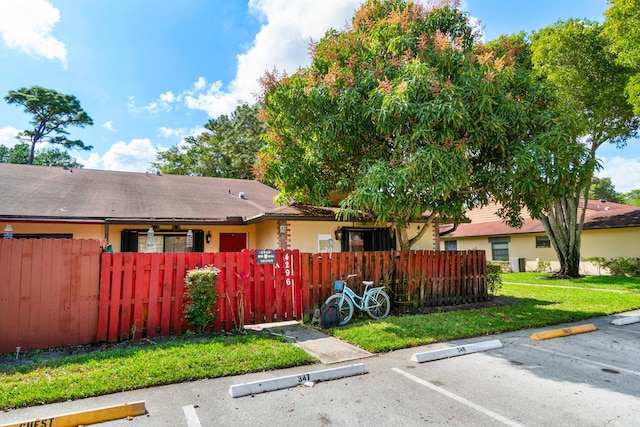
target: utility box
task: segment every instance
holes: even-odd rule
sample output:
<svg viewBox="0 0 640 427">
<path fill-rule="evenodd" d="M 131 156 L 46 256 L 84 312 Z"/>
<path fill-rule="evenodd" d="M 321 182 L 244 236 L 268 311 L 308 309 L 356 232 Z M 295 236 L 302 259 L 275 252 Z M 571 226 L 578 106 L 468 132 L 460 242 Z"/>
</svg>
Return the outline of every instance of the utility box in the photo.
<svg viewBox="0 0 640 427">
<path fill-rule="evenodd" d="M 510 268 L 512 272 L 525 272 L 526 270 L 526 262 L 525 258 L 510 258 Z"/>
</svg>

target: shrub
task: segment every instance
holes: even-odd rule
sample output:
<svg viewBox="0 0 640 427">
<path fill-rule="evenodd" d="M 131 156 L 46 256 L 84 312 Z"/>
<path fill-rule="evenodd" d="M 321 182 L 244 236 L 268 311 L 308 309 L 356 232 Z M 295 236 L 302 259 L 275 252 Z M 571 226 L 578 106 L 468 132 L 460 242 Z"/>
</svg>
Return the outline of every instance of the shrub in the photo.
<svg viewBox="0 0 640 427">
<path fill-rule="evenodd" d="M 487 282 L 488 292 L 491 297 L 496 296 L 502 286 L 502 279 L 501 275 L 503 268 L 501 264 L 493 262 L 487 262 Z"/>
<path fill-rule="evenodd" d="M 632 258 L 618 257 L 610 260 L 605 263 L 605 267 L 609 269 L 611 275 L 620 276 L 636 276 L 640 275 L 640 266 L 637 258 Z"/>
<path fill-rule="evenodd" d="M 608 260 L 603 257 L 592 257 L 587 259 L 599 268 L 603 267 L 608 269 L 610 274 L 614 276 L 640 276 L 640 258 L 634 258 L 618 257 Z"/>
<path fill-rule="evenodd" d="M 537 270 L 537 272 L 550 272 L 551 270 L 551 264 L 549 260 L 538 259 Z"/>
<path fill-rule="evenodd" d="M 184 295 L 187 300 L 184 305 L 184 317 L 192 328 L 198 333 L 203 332 L 207 326 L 211 325 L 215 319 L 216 315 L 215 307 L 217 300 L 217 295 L 215 289 L 216 280 L 220 270 L 210 265 L 201 268 L 197 268 L 193 270 L 189 270 L 185 278 L 185 291 Z"/>
</svg>

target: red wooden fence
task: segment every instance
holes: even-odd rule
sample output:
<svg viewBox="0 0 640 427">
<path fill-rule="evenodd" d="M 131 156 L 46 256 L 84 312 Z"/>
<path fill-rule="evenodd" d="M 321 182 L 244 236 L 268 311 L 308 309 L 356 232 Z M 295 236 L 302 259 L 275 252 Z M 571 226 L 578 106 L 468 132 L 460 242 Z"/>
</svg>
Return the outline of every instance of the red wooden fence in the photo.
<svg viewBox="0 0 640 427">
<path fill-rule="evenodd" d="M 333 292 L 333 281 L 351 274 L 358 274 L 357 280 L 348 284 L 358 294 L 363 294 L 362 280 L 372 280 L 378 285 L 386 286 L 395 305 L 409 305 L 418 308 L 486 301 L 488 298 L 486 276 L 486 260 L 484 251 L 399 251 L 397 252 L 347 252 L 330 254 L 303 254 L 302 272 L 303 288 L 303 304 L 306 314 L 322 304 Z"/>
<path fill-rule="evenodd" d="M 410 305 L 416 308 L 487 300 L 486 263 L 484 251 L 434 251 L 354 252 L 327 254 L 303 254 L 298 251 L 275 251 L 274 263 L 261 264 L 254 249 L 238 253 L 105 253 L 100 256 L 99 242 L 95 240 L 48 240 L 1 239 L 0 244 L 0 353 L 13 352 L 19 346 L 24 350 L 107 341 L 183 333 L 186 326 L 183 321 L 184 279 L 188 270 L 211 264 L 221 270 L 216 287 L 218 296 L 214 330 L 232 330 L 248 324 L 298 319 L 311 315 L 333 292 L 333 282 L 343 276 L 357 272 L 358 280 L 350 284 L 356 292 L 362 293 L 360 282 L 368 279 L 387 287 L 395 305 Z"/>
<path fill-rule="evenodd" d="M 275 251 L 274 264 L 258 264 L 255 250 L 246 250 L 239 253 L 127 253 L 103 254 L 101 270 L 100 306 L 98 324 L 98 341 L 116 341 L 132 337 L 181 334 L 186 325 L 183 323 L 184 279 L 188 270 L 212 264 L 220 270 L 216 286 L 218 296 L 214 330 L 233 330 L 249 324 L 288 320 L 301 318 L 302 308 L 299 251 Z"/>
<path fill-rule="evenodd" d="M 98 240 L 42 239 L 0 239 L 0 353 L 15 352 L 18 346 L 23 351 L 61 346 L 86 344 L 96 341 L 98 313 L 98 293 L 100 248 Z"/>
</svg>

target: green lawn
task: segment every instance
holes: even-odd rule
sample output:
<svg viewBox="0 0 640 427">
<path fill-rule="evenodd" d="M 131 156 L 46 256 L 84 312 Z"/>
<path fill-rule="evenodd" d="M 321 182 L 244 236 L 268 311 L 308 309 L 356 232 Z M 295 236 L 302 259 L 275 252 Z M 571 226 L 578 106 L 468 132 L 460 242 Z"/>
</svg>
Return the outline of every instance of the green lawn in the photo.
<svg viewBox="0 0 640 427">
<path fill-rule="evenodd" d="M 0 409 L 8 409 L 100 395 L 139 388 L 295 366 L 313 363 L 315 359 L 283 339 L 267 335 L 246 334 L 202 339 L 178 340 L 161 344 L 104 351 L 93 354 L 38 361 L 17 365 L 11 362 L 11 354 L 0 358 Z M 571 280 L 542 280 L 539 273 L 515 273 L 503 275 L 504 284 L 499 295 L 516 299 L 514 304 L 468 310 L 452 311 L 421 315 L 391 316 L 380 321 L 371 321 L 364 318 L 355 319 L 345 327 L 333 328 L 330 332 L 335 336 L 372 352 L 383 352 L 437 342 L 550 325 L 616 313 L 640 308 L 640 279 L 598 276 Z"/>
<path fill-rule="evenodd" d="M 282 338 L 266 335 L 250 334 L 170 342 L 151 346 L 126 348 L 64 358 L 39 361 L 21 365 L 10 364 L 8 360 L 0 358 L 0 409 L 30 406 L 60 401 L 96 396 L 123 391 L 208 378 L 213 378 L 308 364 L 318 361 Z"/>
<path fill-rule="evenodd" d="M 332 335 L 372 352 L 382 352 L 438 342 L 556 324 L 626 311 L 640 308 L 640 279 L 597 276 L 571 280 L 557 280 L 541 279 L 541 273 L 513 273 L 503 275 L 503 286 L 499 295 L 518 299 L 516 303 L 504 306 L 428 314 L 386 318 L 381 321 L 371 321 L 365 318 L 353 321 L 344 327 L 331 329 Z"/>
</svg>

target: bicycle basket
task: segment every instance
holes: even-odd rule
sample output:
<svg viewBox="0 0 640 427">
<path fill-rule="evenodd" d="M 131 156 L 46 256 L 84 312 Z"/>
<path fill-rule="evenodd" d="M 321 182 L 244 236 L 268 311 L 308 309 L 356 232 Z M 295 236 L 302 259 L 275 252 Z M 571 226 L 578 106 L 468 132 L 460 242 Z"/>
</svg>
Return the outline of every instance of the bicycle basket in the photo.
<svg viewBox="0 0 640 427">
<path fill-rule="evenodd" d="M 342 280 L 336 280 L 334 283 L 334 288 L 335 292 L 342 292 L 344 287 L 344 281 Z"/>
</svg>

